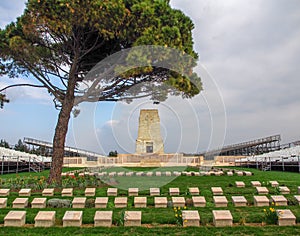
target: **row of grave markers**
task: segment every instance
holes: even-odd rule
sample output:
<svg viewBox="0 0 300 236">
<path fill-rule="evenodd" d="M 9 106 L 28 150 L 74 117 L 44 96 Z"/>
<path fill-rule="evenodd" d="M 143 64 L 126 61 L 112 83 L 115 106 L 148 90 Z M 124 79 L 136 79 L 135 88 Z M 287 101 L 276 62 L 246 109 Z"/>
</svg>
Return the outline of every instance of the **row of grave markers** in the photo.
<svg viewBox="0 0 300 236">
<path fill-rule="evenodd" d="M 282 195 L 272 195 L 270 199 L 265 196 L 253 196 L 254 202 L 254 206 L 269 206 L 270 202 L 278 206 L 288 206 L 288 200 Z M 243 196 L 231 196 L 232 202 L 235 207 L 242 207 L 247 206 L 247 199 Z M 213 196 L 213 201 L 216 207 L 228 207 L 228 199 L 224 196 Z M 12 204 L 12 208 L 25 208 L 29 206 L 28 198 L 16 198 Z M 31 208 L 46 208 L 47 206 L 46 202 L 48 198 L 34 198 L 31 203 Z M 72 203 L 72 208 L 85 208 L 87 197 L 74 197 Z M 154 197 L 155 208 L 167 208 L 168 204 L 168 197 Z M 192 196 L 192 202 L 194 207 L 206 207 L 206 200 L 204 196 Z M 128 203 L 128 197 L 115 197 L 114 202 L 115 208 L 126 208 Z M 134 197 L 134 208 L 147 208 L 147 197 Z M 183 197 L 172 197 L 172 207 L 183 207 L 187 205 L 187 200 Z M 95 208 L 106 208 L 108 203 L 108 197 L 96 197 L 95 202 Z M 0 208 L 7 208 L 7 198 L 0 198 Z M 300 195 L 294 195 L 294 196 L 297 201 L 300 206 Z"/>
<path fill-rule="evenodd" d="M 231 212 L 228 210 L 212 210 L 213 218 L 213 222 L 214 226 L 218 227 L 233 226 L 233 218 Z M 10 211 L 4 218 L 4 226 L 17 227 L 21 227 L 25 225 L 26 219 L 26 211 Z M 39 211 L 35 218 L 35 227 L 48 227 L 55 226 L 55 219 L 56 211 Z M 82 227 L 82 221 L 83 211 L 66 211 L 62 219 L 63 227 Z M 113 211 L 96 211 L 94 218 L 94 227 L 112 227 L 112 221 Z M 183 226 L 200 226 L 200 216 L 198 210 L 182 210 L 182 216 Z M 278 217 L 278 225 L 283 226 L 296 225 L 296 218 L 294 214 L 288 208 L 283 210 L 276 210 Z M 142 211 L 125 211 L 124 218 L 124 226 L 142 226 Z"/>
<path fill-rule="evenodd" d="M 221 170 L 213 170 L 209 171 L 204 171 L 206 172 L 200 171 L 199 172 L 193 171 L 157 171 L 155 172 L 151 171 L 145 172 L 141 171 L 137 172 L 132 171 L 128 172 L 123 171 L 119 172 L 115 171 L 109 172 L 104 171 L 102 172 L 83 172 L 78 174 L 78 176 L 82 177 L 87 176 L 105 176 L 114 177 L 118 176 L 121 177 L 125 176 L 129 177 L 136 176 L 149 176 L 147 177 L 156 176 L 168 176 L 166 177 L 174 176 L 178 177 L 179 176 L 210 176 L 212 175 L 219 176 L 227 174 L 228 176 L 232 176 L 235 174 L 238 176 L 251 176 L 253 172 L 247 171 L 229 171 L 225 172 Z M 75 177 L 76 174 L 73 172 L 65 172 L 60 175 L 64 177 L 68 176 L 71 177 Z"/>
<path fill-rule="evenodd" d="M 268 194 L 269 192 L 268 187 L 261 187 L 261 183 L 258 181 L 251 181 L 251 185 L 256 188 L 257 194 Z M 278 181 L 270 181 L 271 187 L 278 187 L 281 194 L 290 194 L 290 189 L 285 186 L 279 186 Z M 73 188 L 64 188 L 61 192 L 61 196 L 72 197 L 73 195 Z M 42 196 L 54 196 L 54 188 L 47 188 L 42 191 Z M 107 188 L 107 196 L 118 196 L 118 188 Z M 223 195 L 223 191 L 221 187 L 211 187 L 211 192 L 212 190 L 213 195 Z M 95 196 L 96 188 L 85 188 L 85 196 Z M 128 196 L 138 196 L 139 188 L 128 188 Z M 25 196 L 31 196 L 31 189 L 21 189 L 19 192 L 19 196 L 27 197 Z M 187 189 L 189 190 L 189 194 L 194 195 L 199 195 L 200 192 L 198 187 L 191 187 Z M 160 196 L 160 188 L 150 188 L 150 196 Z M 169 188 L 169 193 L 172 197 L 172 195 L 180 195 L 180 188 Z M 0 189 L 0 196 L 8 196 L 10 192 L 10 189 Z M 242 181 L 235 181 L 236 187 L 241 188 L 245 187 L 245 183 Z M 300 195 L 300 185 L 298 188 L 298 192 Z"/>
</svg>

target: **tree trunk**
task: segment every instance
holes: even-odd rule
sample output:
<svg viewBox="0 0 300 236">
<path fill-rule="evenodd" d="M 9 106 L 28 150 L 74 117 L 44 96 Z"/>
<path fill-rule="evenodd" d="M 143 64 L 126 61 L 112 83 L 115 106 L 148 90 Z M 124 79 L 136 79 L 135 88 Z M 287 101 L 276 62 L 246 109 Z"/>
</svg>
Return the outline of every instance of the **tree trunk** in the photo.
<svg viewBox="0 0 300 236">
<path fill-rule="evenodd" d="M 71 77 L 68 82 L 68 86 L 66 94 L 64 99 L 62 103 L 62 107 L 59 114 L 54 136 L 53 141 L 53 145 L 52 164 L 49 177 L 48 179 L 48 183 L 54 183 L 61 184 L 61 176 L 63 163 L 64 153 L 65 141 L 68 129 L 68 126 L 72 109 L 74 104 L 74 91 L 76 83 L 76 80 L 73 76 L 72 80 Z"/>
</svg>

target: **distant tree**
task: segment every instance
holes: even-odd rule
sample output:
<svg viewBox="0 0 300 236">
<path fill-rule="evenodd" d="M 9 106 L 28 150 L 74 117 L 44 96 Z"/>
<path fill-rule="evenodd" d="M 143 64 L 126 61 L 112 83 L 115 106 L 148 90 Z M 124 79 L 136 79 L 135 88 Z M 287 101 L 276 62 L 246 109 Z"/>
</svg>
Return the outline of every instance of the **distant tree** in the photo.
<svg viewBox="0 0 300 236">
<path fill-rule="evenodd" d="M 19 139 L 17 144 L 15 145 L 14 149 L 17 151 L 25 152 L 29 152 L 29 148 L 26 146 L 27 145 L 23 143 L 21 139 Z"/>
<path fill-rule="evenodd" d="M 9 148 L 10 148 L 9 143 L 3 139 L 1 139 L 0 143 L 0 147 Z"/>
<path fill-rule="evenodd" d="M 9 100 L 7 99 L 5 94 L 1 94 L 0 92 L 0 109 L 3 109 L 4 105 L 4 103 L 9 103 Z"/>
<path fill-rule="evenodd" d="M 199 77 L 193 72 L 193 68 L 196 64 L 194 60 L 187 60 L 179 67 L 187 73 L 177 73 L 173 70 L 153 66 L 153 61 L 166 60 L 162 58 L 153 58 L 149 60 L 142 54 L 137 56 L 145 61 L 146 66 L 134 68 L 123 73 L 108 75 L 109 67 L 104 67 L 100 74 L 99 82 L 93 88 L 94 92 L 88 94 L 81 88 L 82 82 L 92 68 L 100 61 L 117 52 L 139 45 L 158 45 L 177 49 L 183 54 L 189 55 L 196 59 L 197 55 L 193 49 L 192 30 L 194 26 L 191 20 L 180 11 L 171 8 L 168 0 L 28 0 L 23 15 L 0 31 L 0 74 L 13 77 L 29 75 L 36 80 L 38 84 L 12 84 L 0 90 L 0 92 L 12 87 L 25 86 L 44 88 L 54 97 L 55 106 L 60 110 L 53 140 L 53 148 L 52 165 L 48 181 L 60 183 L 63 162 L 65 141 L 71 112 L 78 116 L 78 111 L 73 107 L 84 101 L 116 101 L 120 99 L 126 99 L 130 101 L 146 88 L 140 86 L 139 91 L 129 94 L 130 89 L 145 82 L 150 83 L 150 87 L 155 87 L 163 83 L 169 84 L 178 90 L 176 94 L 185 97 L 191 97 L 201 92 L 201 82 Z M 154 101 L 166 99 L 166 95 L 155 92 L 147 95 Z M 197 84 L 190 82 L 192 77 Z M 166 92 L 175 93 L 169 90 Z"/>
<path fill-rule="evenodd" d="M 110 151 L 108 156 L 111 157 L 117 157 L 118 156 L 118 152 L 116 150 L 114 151 Z"/>
</svg>

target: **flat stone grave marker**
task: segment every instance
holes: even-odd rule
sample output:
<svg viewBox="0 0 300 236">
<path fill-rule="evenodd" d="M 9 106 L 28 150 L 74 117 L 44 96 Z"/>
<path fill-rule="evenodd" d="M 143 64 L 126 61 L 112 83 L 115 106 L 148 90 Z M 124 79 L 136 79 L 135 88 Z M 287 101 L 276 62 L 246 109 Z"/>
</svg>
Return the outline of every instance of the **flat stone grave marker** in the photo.
<svg viewBox="0 0 300 236">
<path fill-rule="evenodd" d="M 186 176 L 192 176 L 192 172 L 188 172 L 187 171 Z"/>
<path fill-rule="evenodd" d="M 95 201 L 95 208 L 106 208 L 108 201 L 108 197 L 97 197 Z"/>
<path fill-rule="evenodd" d="M 213 195 L 223 195 L 223 191 L 221 187 L 211 187 L 211 192 L 212 190 Z"/>
<path fill-rule="evenodd" d="M 61 193 L 61 196 L 71 196 L 69 197 L 73 196 L 73 188 L 64 188 Z"/>
<path fill-rule="evenodd" d="M 254 187 L 261 187 L 261 185 L 260 181 L 251 181 L 251 185 Z"/>
<path fill-rule="evenodd" d="M 177 171 L 175 171 L 174 170 L 173 175 L 179 177 L 177 176 L 181 176 L 181 173 Z"/>
<path fill-rule="evenodd" d="M 156 197 L 154 198 L 155 204 L 155 208 L 167 208 L 167 197 Z"/>
<path fill-rule="evenodd" d="M 228 210 L 213 210 L 213 222 L 216 227 L 221 227 L 232 226 L 233 220 L 233 218 L 230 211 Z"/>
<path fill-rule="evenodd" d="M 183 210 L 182 213 L 183 227 L 192 226 L 196 226 L 196 227 L 200 225 L 200 216 L 197 210 Z"/>
<path fill-rule="evenodd" d="M 279 189 L 280 193 L 283 194 L 290 194 L 290 189 L 288 187 L 284 186 L 280 186 Z"/>
<path fill-rule="evenodd" d="M 294 195 L 294 196 L 300 206 L 300 195 Z"/>
<path fill-rule="evenodd" d="M 241 171 L 237 171 L 239 172 L 236 172 L 238 176 L 243 176 L 243 172 Z"/>
<path fill-rule="evenodd" d="M 206 201 L 204 196 L 192 196 L 192 199 L 194 207 L 205 207 L 206 205 Z"/>
<path fill-rule="evenodd" d="M 173 208 L 174 207 L 184 207 L 185 205 L 185 198 L 183 197 L 172 197 Z"/>
<path fill-rule="evenodd" d="M 232 200 L 235 207 L 243 207 L 247 205 L 247 201 L 245 197 L 243 196 L 232 196 Z"/>
<path fill-rule="evenodd" d="M 119 189 L 115 188 L 108 188 L 107 191 L 107 196 L 117 196 L 117 190 Z"/>
<path fill-rule="evenodd" d="M 116 172 L 111 172 L 107 175 L 109 175 L 109 177 L 113 177 L 116 176 Z"/>
<path fill-rule="evenodd" d="M 158 188 L 150 188 L 150 196 L 159 196 L 160 194 L 160 189 Z"/>
<path fill-rule="evenodd" d="M 161 176 L 162 175 L 160 171 L 159 173 L 157 170 L 156 175 L 157 176 Z"/>
<path fill-rule="evenodd" d="M 169 171 L 166 171 L 165 174 L 165 175 L 169 177 L 173 174 Z"/>
<path fill-rule="evenodd" d="M 264 206 L 269 206 L 269 199 L 265 196 L 254 196 L 254 206 L 259 206 L 257 207 Z"/>
<path fill-rule="evenodd" d="M 19 196 L 31 196 L 31 189 L 21 189 L 19 192 Z"/>
<path fill-rule="evenodd" d="M 46 208 L 46 202 L 47 198 L 34 198 L 32 202 L 31 203 L 31 208 Z"/>
<path fill-rule="evenodd" d="M 26 208 L 28 205 L 28 198 L 16 198 L 13 202 L 13 207 L 11 208 Z"/>
<path fill-rule="evenodd" d="M 95 196 L 96 188 L 86 188 L 85 191 L 85 196 Z"/>
<path fill-rule="evenodd" d="M 114 200 L 115 207 L 118 208 L 126 208 L 127 206 L 127 197 L 116 197 Z"/>
<path fill-rule="evenodd" d="M 25 225 L 26 217 L 26 211 L 9 211 L 7 215 L 4 218 L 4 226 L 10 227 L 21 227 Z"/>
<path fill-rule="evenodd" d="M 63 177 L 66 177 L 67 175 L 67 173 L 61 173 L 62 178 Z"/>
<path fill-rule="evenodd" d="M 169 194 L 172 196 L 181 194 L 180 193 L 180 192 L 179 188 L 169 188 Z"/>
<path fill-rule="evenodd" d="M 199 188 L 197 187 L 190 187 L 189 189 L 189 193 L 192 195 L 199 195 Z"/>
<path fill-rule="evenodd" d="M 42 196 L 54 196 L 54 188 L 47 188 L 42 191 Z"/>
<path fill-rule="evenodd" d="M 226 197 L 224 196 L 213 196 L 213 200 L 215 205 L 215 207 L 227 207 L 228 201 Z"/>
<path fill-rule="evenodd" d="M 141 218 L 142 214 L 141 211 L 125 211 L 124 220 L 124 226 L 141 226 Z"/>
<path fill-rule="evenodd" d="M 240 188 L 244 188 L 245 187 L 245 183 L 242 181 L 237 181 L 235 182 L 236 186 L 236 187 Z"/>
<path fill-rule="evenodd" d="M 124 176 L 125 174 L 125 172 L 119 172 L 118 171 L 117 176 Z"/>
<path fill-rule="evenodd" d="M 246 171 L 244 172 L 246 176 L 252 176 L 252 172 Z"/>
<path fill-rule="evenodd" d="M 7 198 L 0 198 L 0 208 L 6 208 L 7 206 Z"/>
<path fill-rule="evenodd" d="M 139 189 L 137 188 L 129 188 L 128 191 L 128 196 L 138 196 Z"/>
<path fill-rule="evenodd" d="M 0 195 L 1 197 L 5 196 L 9 196 L 10 190 L 11 189 L 0 189 Z"/>
<path fill-rule="evenodd" d="M 134 207 L 137 208 L 146 208 L 147 206 L 147 197 L 135 197 L 134 200 Z"/>
<path fill-rule="evenodd" d="M 256 187 L 256 190 L 258 194 L 268 194 L 269 192 L 267 188 L 265 187 Z"/>
<path fill-rule="evenodd" d="M 133 176 L 133 172 L 127 172 L 125 175 L 129 177 Z"/>
<path fill-rule="evenodd" d="M 70 226 L 77 227 L 81 227 L 82 223 L 82 218 L 83 212 L 81 211 L 66 211 L 63 217 L 63 227 L 72 227 Z"/>
<path fill-rule="evenodd" d="M 94 227 L 111 227 L 112 225 L 112 221 L 113 211 L 96 211 L 94 218 Z"/>
<path fill-rule="evenodd" d="M 85 208 L 86 198 L 87 197 L 75 197 L 72 202 L 72 208 Z"/>
<path fill-rule="evenodd" d="M 84 177 L 86 175 L 83 173 L 79 173 L 78 176 L 80 177 Z"/>
<path fill-rule="evenodd" d="M 279 183 L 276 181 L 269 181 L 269 182 L 271 185 L 271 187 L 279 187 Z"/>
<path fill-rule="evenodd" d="M 233 176 L 233 172 L 230 171 L 228 172 L 227 173 L 228 176 Z"/>
<path fill-rule="evenodd" d="M 196 176 L 200 176 L 200 173 L 199 172 L 195 172 L 194 175 Z"/>
<path fill-rule="evenodd" d="M 274 195 L 270 197 L 272 198 L 271 199 L 273 203 L 277 206 L 287 206 L 287 200 L 284 196 L 280 195 Z"/>
<path fill-rule="evenodd" d="M 142 176 L 143 174 L 143 172 L 136 172 L 136 176 Z"/>
<path fill-rule="evenodd" d="M 153 176 L 153 172 L 148 172 L 147 171 L 146 176 L 150 177 Z"/>
<path fill-rule="evenodd" d="M 278 225 L 281 226 L 289 226 L 296 225 L 296 218 L 294 214 L 293 214 L 291 210 L 287 209 L 283 210 L 278 210 L 280 209 L 276 210 L 276 211 L 278 218 Z"/>
<path fill-rule="evenodd" d="M 39 211 L 35 218 L 34 217 L 35 223 L 35 227 L 50 227 L 54 226 L 55 222 L 55 216 L 56 212 L 54 211 Z"/>
</svg>

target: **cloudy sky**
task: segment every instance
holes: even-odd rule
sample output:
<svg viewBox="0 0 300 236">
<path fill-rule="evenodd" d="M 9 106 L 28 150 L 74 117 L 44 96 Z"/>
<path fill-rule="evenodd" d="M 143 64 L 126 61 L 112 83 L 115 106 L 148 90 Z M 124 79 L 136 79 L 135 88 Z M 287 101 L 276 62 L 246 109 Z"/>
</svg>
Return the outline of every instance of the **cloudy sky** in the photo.
<svg viewBox="0 0 300 236">
<path fill-rule="evenodd" d="M 193 19 L 195 26 L 193 33 L 196 51 L 201 55 L 196 71 L 201 75 L 205 91 L 191 100 L 183 100 L 176 97 L 158 105 L 154 105 L 147 100 L 138 100 L 130 104 L 114 103 L 81 104 L 81 114 L 76 118 L 71 120 L 67 141 L 69 145 L 106 154 L 111 150 L 118 150 L 118 152 L 134 152 L 139 110 L 143 108 L 158 108 L 161 121 L 161 129 L 165 144 L 165 152 L 182 152 L 193 153 L 230 144 L 281 133 L 282 143 L 300 140 L 300 83 L 299 79 L 300 69 L 300 0 L 171 0 L 171 5 L 175 8 L 180 9 Z M 5 139 L 13 145 L 19 138 L 30 137 L 48 141 L 52 140 L 58 113 L 54 108 L 51 98 L 45 91 L 20 88 L 6 92 L 11 101 L 0 113 L 0 138 Z M 0 1 L 0 27 L 3 27 L 23 12 L 25 0 Z M 24 78 L 12 80 L 2 77 L 0 81 L 0 88 L 9 83 L 23 82 Z"/>
</svg>

